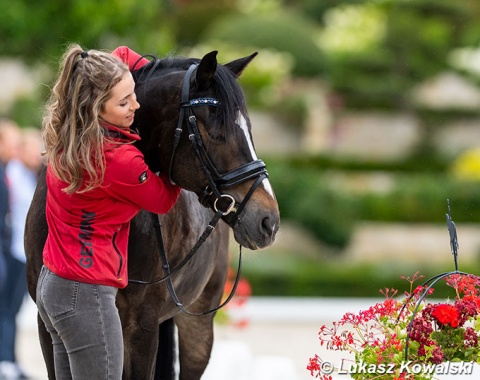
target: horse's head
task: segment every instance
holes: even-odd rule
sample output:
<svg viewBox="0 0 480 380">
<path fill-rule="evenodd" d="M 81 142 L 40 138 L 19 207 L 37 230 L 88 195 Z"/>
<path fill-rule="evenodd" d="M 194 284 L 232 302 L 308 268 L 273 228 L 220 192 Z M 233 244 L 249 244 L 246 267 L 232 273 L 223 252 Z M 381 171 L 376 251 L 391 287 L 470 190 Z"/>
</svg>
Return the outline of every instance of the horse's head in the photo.
<svg viewBox="0 0 480 380">
<path fill-rule="evenodd" d="M 263 248 L 272 244 L 279 226 L 279 209 L 264 163 L 257 158 L 251 134 L 251 125 L 242 91 L 236 80 L 256 54 L 241 58 L 224 65 L 218 64 L 215 51 L 206 55 L 201 59 L 176 59 L 155 60 L 135 73 L 137 98 L 142 107 L 136 112 L 134 128 L 138 129 L 142 140 L 138 145 L 150 167 L 169 174 L 171 180 L 188 190 L 195 192 L 204 205 L 216 211 L 224 211 L 223 219 L 233 228 L 236 241 L 249 249 Z"/>
</svg>

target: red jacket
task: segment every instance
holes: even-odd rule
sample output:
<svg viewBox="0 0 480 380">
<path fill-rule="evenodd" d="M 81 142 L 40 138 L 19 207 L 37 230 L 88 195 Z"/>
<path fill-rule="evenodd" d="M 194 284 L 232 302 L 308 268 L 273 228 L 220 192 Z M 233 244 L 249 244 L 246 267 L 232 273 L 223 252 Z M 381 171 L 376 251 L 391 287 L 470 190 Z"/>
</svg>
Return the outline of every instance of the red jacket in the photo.
<svg viewBox="0 0 480 380">
<path fill-rule="evenodd" d="M 127 143 L 106 145 L 105 150 L 106 170 L 103 185 L 88 192 L 68 195 L 61 190 L 68 185 L 56 177 L 50 168 L 47 168 L 47 196 L 46 215 L 48 226 L 48 235 L 43 254 L 44 264 L 55 273 L 64 278 L 87 283 L 106 285 L 122 288 L 128 284 L 127 265 L 127 250 L 130 221 L 142 208 L 158 214 L 168 212 L 178 199 L 181 189 L 171 184 L 164 175 L 157 176 L 149 170 L 140 151 L 129 142 L 141 139 L 138 135 L 126 132 L 112 126 L 107 128 L 120 133 L 122 137 L 116 140 Z"/>
</svg>

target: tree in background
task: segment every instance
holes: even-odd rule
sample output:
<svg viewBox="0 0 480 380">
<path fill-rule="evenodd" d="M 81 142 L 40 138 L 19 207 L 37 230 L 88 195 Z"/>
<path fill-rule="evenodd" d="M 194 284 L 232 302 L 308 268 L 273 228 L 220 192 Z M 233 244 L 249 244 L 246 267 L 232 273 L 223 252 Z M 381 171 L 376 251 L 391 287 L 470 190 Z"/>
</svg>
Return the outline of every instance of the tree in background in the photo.
<svg viewBox="0 0 480 380">
<path fill-rule="evenodd" d="M 75 41 L 88 48 L 111 49 L 120 44 L 132 45 L 139 51 L 161 55 L 171 53 L 175 54 L 179 49 L 215 40 L 222 40 L 235 45 L 263 49 L 272 49 L 290 54 L 294 60 L 293 75 L 312 77 L 319 76 L 328 81 L 334 89 L 346 98 L 348 107 L 408 107 L 406 94 L 413 85 L 449 67 L 448 57 L 453 48 L 478 44 L 480 29 L 476 22 L 480 13 L 480 5 L 474 0 L 455 2 L 448 0 L 262 0 L 146 0 L 142 1 L 48 0 L 40 2 L 17 0 L 6 4 L 6 0 L 0 0 L 3 11 L 0 27 L 0 55 L 15 56 L 33 62 L 45 62 L 54 67 L 66 44 Z"/>
<path fill-rule="evenodd" d="M 449 68 L 449 55 L 454 48 L 464 44 L 474 25 L 476 7 L 470 2 L 453 2 L 446 0 L 397 0 L 371 1 L 347 1 L 343 2 L 330 0 L 331 8 L 322 7 L 318 10 L 324 26 L 320 42 L 326 51 L 329 59 L 329 79 L 332 87 L 344 97 L 348 107 L 373 108 L 400 108 L 409 107 L 409 90 L 418 83 L 444 70 Z M 304 9 L 311 9 L 312 2 L 305 0 Z"/>
<path fill-rule="evenodd" d="M 39 61 L 54 65 L 58 63 L 58 58 L 64 50 L 66 44 L 76 42 L 88 48 L 105 49 L 113 48 L 120 43 L 125 44 L 134 44 L 139 50 L 154 51 L 165 51 L 171 49 L 175 44 L 169 25 L 164 20 L 169 7 L 167 1 L 149 0 L 144 0 L 140 2 L 133 0 L 111 1 L 99 0 L 48 0 L 39 2 L 28 0 L 17 0 L 6 4 L 6 0 L 0 0 L 2 7 L 2 21 L 0 25 L 0 55 L 15 56 L 32 62 Z"/>
</svg>

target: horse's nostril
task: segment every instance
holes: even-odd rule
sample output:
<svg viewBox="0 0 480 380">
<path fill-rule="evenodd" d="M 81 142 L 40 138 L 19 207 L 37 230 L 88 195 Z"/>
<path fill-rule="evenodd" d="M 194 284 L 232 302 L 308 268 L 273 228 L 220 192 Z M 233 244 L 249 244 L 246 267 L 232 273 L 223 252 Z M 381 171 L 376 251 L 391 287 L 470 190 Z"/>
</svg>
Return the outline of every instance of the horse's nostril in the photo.
<svg viewBox="0 0 480 380">
<path fill-rule="evenodd" d="M 262 229 L 263 230 L 265 234 L 270 236 L 273 235 L 273 234 L 275 230 L 275 225 L 271 218 L 267 217 L 265 217 L 262 221 L 261 223 Z"/>
</svg>

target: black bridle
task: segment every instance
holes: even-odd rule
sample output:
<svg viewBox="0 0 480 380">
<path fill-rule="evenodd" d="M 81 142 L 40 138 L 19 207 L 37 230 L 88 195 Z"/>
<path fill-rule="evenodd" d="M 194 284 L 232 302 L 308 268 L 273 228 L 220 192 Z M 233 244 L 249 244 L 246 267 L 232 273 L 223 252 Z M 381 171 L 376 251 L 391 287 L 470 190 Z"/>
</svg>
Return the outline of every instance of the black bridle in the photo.
<svg viewBox="0 0 480 380">
<path fill-rule="evenodd" d="M 199 198 L 200 203 L 205 207 L 212 208 L 215 214 L 197 242 L 186 256 L 174 269 L 170 269 L 164 245 L 160 221 L 158 215 L 152 214 L 164 276 L 159 279 L 150 282 L 130 279 L 129 283 L 149 285 L 167 281 L 167 287 L 171 296 L 177 307 L 188 315 L 204 316 L 215 312 L 224 306 L 233 298 L 240 278 L 242 258 L 242 248 L 240 244 L 239 259 L 237 273 L 232 290 L 224 302 L 217 307 L 202 313 L 193 313 L 187 310 L 180 301 L 175 291 L 171 276 L 185 266 L 194 256 L 213 231 L 221 218 L 233 213 L 232 227 L 241 220 L 241 214 L 245 206 L 257 188 L 268 175 L 264 162 L 258 159 L 243 165 L 238 168 L 222 174 L 217 169 L 207 152 L 202 140 L 192 108 L 199 106 L 221 106 L 221 102 L 214 98 L 200 98 L 190 99 L 190 82 L 192 74 L 198 65 L 193 63 L 188 69 L 183 80 L 179 118 L 174 137 L 173 150 L 169 167 L 169 179 L 173 183 L 172 176 L 173 166 L 176 150 L 186 123 L 189 135 L 189 139 L 200 162 L 201 168 L 208 180 L 208 184 Z M 239 203 L 230 195 L 221 193 L 222 190 L 256 178 L 243 200 Z M 221 201 L 227 199 L 226 207 L 221 208 Z"/>
<path fill-rule="evenodd" d="M 234 218 L 232 223 L 232 227 L 239 220 L 240 215 L 249 199 L 255 190 L 268 175 L 264 162 L 258 159 L 241 166 L 238 168 L 225 173 L 220 173 L 208 154 L 204 145 L 197 125 L 197 121 L 192 108 L 200 106 L 221 106 L 221 102 L 214 98 L 200 98 L 190 99 L 190 79 L 198 64 L 192 64 L 187 71 L 183 81 L 181 99 L 181 105 L 178 123 L 175 132 L 173 150 L 169 167 L 169 178 L 172 183 L 172 173 L 176 149 L 179 143 L 185 124 L 187 125 L 189 135 L 189 139 L 200 162 L 201 169 L 206 175 L 208 182 L 207 186 L 199 197 L 200 203 L 206 207 L 211 207 L 215 212 L 219 211 L 221 200 L 225 200 L 229 201 L 223 211 L 223 217 L 234 211 Z M 253 178 L 257 178 L 253 185 L 240 204 L 230 195 L 221 193 L 221 190 L 234 186 Z"/>
</svg>

